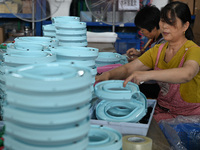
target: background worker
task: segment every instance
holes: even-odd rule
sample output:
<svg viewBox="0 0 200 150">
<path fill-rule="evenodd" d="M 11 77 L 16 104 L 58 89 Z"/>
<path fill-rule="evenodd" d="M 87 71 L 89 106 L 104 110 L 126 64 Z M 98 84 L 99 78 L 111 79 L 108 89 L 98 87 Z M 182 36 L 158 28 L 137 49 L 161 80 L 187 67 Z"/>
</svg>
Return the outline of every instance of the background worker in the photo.
<svg viewBox="0 0 200 150">
<path fill-rule="evenodd" d="M 135 18 L 135 25 L 139 28 L 141 33 L 149 39 L 149 40 L 146 44 L 143 49 L 139 51 L 134 48 L 129 49 L 126 53 L 129 58 L 128 60 L 129 62 L 132 61 L 140 56 L 144 53 L 147 46 L 151 45 L 151 47 L 155 46 L 157 44 L 163 43 L 165 42 L 164 38 L 163 38 L 159 28 L 160 15 L 160 11 L 157 7 L 153 6 L 149 6 L 147 5 L 141 9 L 137 14 Z M 156 99 L 160 90 L 160 88 L 158 84 L 154 81 L 151 81 L 147 82 L 143 83 L 145 84 L 139 85 L 139 87 L 141 92 L 144 93 L 145 96 L 149 98 Z"/>
<path fill-rule="evenodd" d="M 160 11 L 157 7 L 153 6 L 149 6 L 147 5 L 141 9 L 140 10 L 136 15 L 134 22 L 136 26 L 140 29 L 140 31 L 143 35 L 149 39 L 149 40 L 143 49 L 139 51 L 134 48 L 129 49 L 126 53 L 129 58 L 128 60 L 129 62 L 137 58 L 142 55 L 143 51 L 144 53 L 144 48 L 146 48 L 150 45 L 152 47 L 156 44 L 164 43 L 165 41 L 160 32 L 159 26 L 160 16 Z"/>
</svg>

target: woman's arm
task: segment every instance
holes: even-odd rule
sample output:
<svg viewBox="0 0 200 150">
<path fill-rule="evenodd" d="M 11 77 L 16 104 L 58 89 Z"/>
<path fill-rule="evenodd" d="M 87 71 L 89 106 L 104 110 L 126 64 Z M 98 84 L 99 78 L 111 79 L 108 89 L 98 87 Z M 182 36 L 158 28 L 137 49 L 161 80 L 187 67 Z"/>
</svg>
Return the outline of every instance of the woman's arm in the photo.
<svg viewBox="0 0 200 150">
<path fill-rule="evenodd" d="M 138 71 L 134 72 L 125 80 L 124 85 L 125 86 L 129 81 L 133 80 L 134 83 L 139 84 L 141 83 L 139 82 L 153 80 L 165 82 L 172 83 L 184 83 L 189 81 L 196 76 L 199 71 L 199 65 L 196 61 L 192 60 L 189 60 L 184 63 L 183 67 L 179 68 L 175 68 L 162 70 L 142 71 Z"/>
<path fill-rule="evenodd" d="M 135 71 L 140 70 L 140 71 L 149 70 L 150 68 L 144 65 L 140 60 L 137 59 L 131 62 L 116 68 L 107 72 L 105 72 L 102 74 L 95 77 L 97 78 L 95 78 L 97 82 L 100 81 L 109 80 L 114 79 L 112 80 L 116 80 L 119 79 L 117 80 L 125 79 L 129 76 Z"/>
</svg>

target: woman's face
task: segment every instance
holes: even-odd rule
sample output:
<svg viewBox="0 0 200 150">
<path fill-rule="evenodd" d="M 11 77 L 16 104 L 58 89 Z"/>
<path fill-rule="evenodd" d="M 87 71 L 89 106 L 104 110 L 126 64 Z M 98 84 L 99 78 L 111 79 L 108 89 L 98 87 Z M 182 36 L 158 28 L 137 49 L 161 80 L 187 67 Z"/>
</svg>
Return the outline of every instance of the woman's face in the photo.
<svg viewBox="0 0 200 150">
<path fill-rule="evenodd" d="M 167 24 L 162 18 L 159 23 L 161 33 L 163 36 L 163 37 L 165 40 L 170 42 L 171 41 L 176 41 L 180 39 L 181 38 L 185 38 L 185 32 L 189 26 L 189 22 L 188 22 L 184 24 L 183 25 L 180 19 L 176 17 L 176 21 L 174 25 Z"/>
<path fill-rule="evenodd" d="M 155 29 L 156 30 L 157 30 L 156 27 L 150 32 L 146 29 L 144 28 L 140 28 L 140 31 L 143 35 L 149 39 L 153 39 L 156 35 Z"/>
</svg>

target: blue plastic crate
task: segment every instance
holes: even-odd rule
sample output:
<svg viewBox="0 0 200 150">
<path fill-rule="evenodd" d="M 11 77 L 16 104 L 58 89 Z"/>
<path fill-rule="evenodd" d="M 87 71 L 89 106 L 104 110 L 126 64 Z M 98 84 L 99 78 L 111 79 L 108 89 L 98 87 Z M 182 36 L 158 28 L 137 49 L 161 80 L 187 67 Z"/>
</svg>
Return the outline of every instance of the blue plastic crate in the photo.
<svg viewBox="0 0 200 150">
<path fill-rule="evenodd" d="M 137 33 L 129 33 L 117 32 L 118 38 L 119 40 L 126 39 L 130 39 L 128 40 L 135 39 L 136 39 L 137 35 Z"/>
<path fill-rule="evenodd" d="M 115 46 L 116 52 L 121 54 L 125 54 L 127 50 L 131 48 L 140 49 L 140 40 L 138 39 L 127 39 L 129 40 L 125 39 L 120 39 L 122 40 L 118 40 L 115 42 Z"/>
<path fill-rule="evenodd" d="M 141 39 L 137 38 L 137 34 L 135 33 L 117 33 L 118 35 L 118 37 L 115 43 L 115 48 L 117 53 L 121 54 L 125 54 L 127 50 L 131 48 L 140 49 L 140 40 Z"/>
</svg>

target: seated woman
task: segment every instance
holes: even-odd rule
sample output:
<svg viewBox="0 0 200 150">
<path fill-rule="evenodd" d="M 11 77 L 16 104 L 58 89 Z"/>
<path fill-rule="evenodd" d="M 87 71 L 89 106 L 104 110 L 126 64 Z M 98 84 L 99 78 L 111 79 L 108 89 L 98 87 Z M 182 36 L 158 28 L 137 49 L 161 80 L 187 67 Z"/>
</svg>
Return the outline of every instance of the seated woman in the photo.
<svg viewBox="0 0 200 150">
<path fill-rule="evenodd" d="M 160 17 L 160 11 L 157 7 L 153 6 L 148 6 L 148 5 L 140 9 L 136 15 L 134 22 L 136 26 L 140 29 L 140 31 L 143 35 L 149 39 L 149 40 L 145 45 L 143 49 L 139 51 L 134 48 L 129 49 L 126 53 L 129 58 L 128 61 L 130 62 L 142 55 L 144 51 L 146 46 L 150 46 L 152 47 L 156 45 L 156 44 L 165 43 L 165 41 L 160 31 L 159 25 Z M 156 99 L 158 96 L 160 89 L 160 88 L 156 82 L 154 81 L 149 81 L 151 82 L 146 82 L 143 84 L 139 86 L 140 90 L 145 96 L 149 98 Z"/>
<path fill-rule="evenodd" d="M 136 26 L 137 27 L 139 28 L 141 33 L 150 40 L 147 43 L 147 45 L 152 47 L 156 44 L 164 43 L 165 42 L 164 38 L 163 38 L 159 28 L 160 15 L 160 11 L 157 7 L 153 6 L 150 6 L 146 5 L 146 6 L 140 9 L 136 15 L 135 18 L 134 22 Z M 126 53 L 129 58 L 128 59 L 129 62 L 132 61 L 142 55 L 143 51 L 139 51 L 134 48 L 128 49 Z"/>
<path fill-rule="evenodd" d="M 192 41 L 193 35 L 190 25 L 191 21 L 191 14 L 188 5 L 184 3 L 176 1 L 177 2 L 172 2 L 163 7 L 161 11 L 161 18 L 159 24 L 161 32 L 164 38 L 167 42 L 164 44 L 160 44 L 156 45 L 141 56 L 137 59 L 129 63 L 105 73 L 99 76 L 96 76 L 96 81 L 100 81 L 112 79 L 125 79 L 124 86 L 130 81 L 131 81 L 139 85 L 144 82 L 151 80 L 155 80 L 158 82 L 161 89 L 158 96 L 157 100 L 157 104 L 154 115 L 155 120 L 158 122 L 162 119 L 174 118 L 178 115 L 200 115 L 200 56 L 200 48 Z"/>
</svg>

